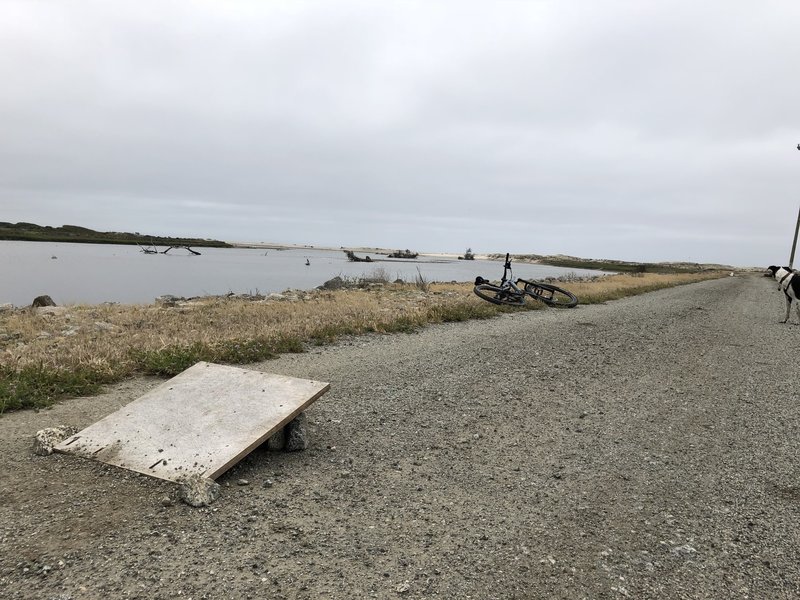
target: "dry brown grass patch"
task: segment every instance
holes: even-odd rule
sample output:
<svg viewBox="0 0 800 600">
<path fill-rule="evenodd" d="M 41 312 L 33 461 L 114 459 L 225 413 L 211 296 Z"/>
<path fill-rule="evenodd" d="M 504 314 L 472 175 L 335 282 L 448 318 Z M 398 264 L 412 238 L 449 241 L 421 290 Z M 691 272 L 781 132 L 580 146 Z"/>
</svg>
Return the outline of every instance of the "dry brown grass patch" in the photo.
<svg viewBox="0 0 800 600">
<path fill-rule="evenodd" d="M 353 332 L 391 330 L 390 324 L 401 316 L 420 320 L 431 306 L 463 302 L 468 295 L 466 290 L 451 291 L 437 290 L 424 294 L 409 286 L 396 285 L 377 290 L 348 290 L 302 294 L 297 301 L 252 301 L 216 298 L 185 303 L 179 306 L 135 305 L 69 306 L 62 312 L 51 314 L 25 310 L 0 316 L 0 363 L 18 369 L 33 364 L 54 368 L 87 367 L 129 372 L 135 367 L 131 351 L 157 351 L 171 346 L 199 344 L 212 345 L 234 340 L 297 338 L 304 340 L 313 339 L 320 330 Z"/>
<path fill-rule="evenodd" d="M 77 305 L 57 308 L 51 312 L 27 310 L 0 313 L 0 413 L 9 408 L 45 405 L 66 394 L 86 393 L 99 383 L 118 380 L 137 372 L 173 374 L 201 359 L 238 363 L 253 362 L 287 351 L 299 351 L 304 344 L 324 344 L 344 335 L 377 332 L 411 331 L 428 323 L 490 317 L 507 310 L 482 301 L 472 294 L 473 284 L 431 284 L 425 293 L 413 284 L 393 284 L 364 289 L 296 293 L 292 301 L 213 298 L 184 303 L 173 307 L 154 305 Z M 594 303 L 719 276 L 720 273 L 668 275 L 615 275 L 592 281 L 558 284 L 578 295 L 581 303 Z M 530 308 L 541 308 L 536 302 Z"/>
</svg>

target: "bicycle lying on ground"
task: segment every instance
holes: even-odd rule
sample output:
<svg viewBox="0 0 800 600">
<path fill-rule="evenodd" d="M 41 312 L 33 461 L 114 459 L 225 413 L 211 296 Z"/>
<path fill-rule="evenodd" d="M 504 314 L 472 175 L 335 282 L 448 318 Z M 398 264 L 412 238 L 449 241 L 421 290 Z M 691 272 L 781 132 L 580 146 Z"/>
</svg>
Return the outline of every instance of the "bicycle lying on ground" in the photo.
<svg viewBox="0 0 800 600">
<path fill-rule="evenodd" d="M 479 276 L 475 281 L 474 293 L 479 297 L 492 303 L 500 305 L 521 306 L 525 304 L 525 297 L 529 296 L 550 306 L 564 308 L 572 308 L 578 304 L 578 299 L 575 295 L 568 291 L 552 285 L 538 282 L 526 280 L 519 278 L 514 282 L 510 257 L 508 253 L 505 260 L 504 272 L 499 285 L 495 285 Z"/>
</svg>

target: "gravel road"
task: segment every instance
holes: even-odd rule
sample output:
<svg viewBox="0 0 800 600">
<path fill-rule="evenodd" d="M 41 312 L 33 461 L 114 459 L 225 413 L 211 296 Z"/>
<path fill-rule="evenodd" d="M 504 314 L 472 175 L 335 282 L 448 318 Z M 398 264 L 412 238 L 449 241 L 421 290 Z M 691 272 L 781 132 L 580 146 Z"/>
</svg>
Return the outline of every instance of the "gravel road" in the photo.
<svg viewBox="0 0 800 600">
<path fill-rule="evenodd" d="M 309 412 L 310 449 L 285 455 L 259 449 L 221 478 L 222 496 L 211 508 L 196 509 L 175 501 L 174 485 L 70 456 L 34 457 L 29 446 L 37 429 L 62 424 L 83 428 L 161 383 L 155 379 L 137 379 L 112 387 L 105 395 L 71 400 L 46 411 L 13 413 L 0 417 L 0 596 L 7 599 L 160 598 L 473 598 L 477 599 L 588 598 L 800 598 L 800 474 L 798 470 L 798 325 L 782 325 L 783 301 L 773 281 L 747 275 L 699 283 L 596 306 L 518 313 L 489 321 L 431 327 L 419 333 L 353 338 L 337 345 L 251 366 L 261 370 L 331 382 L 332 388 Z"/>
</svg>

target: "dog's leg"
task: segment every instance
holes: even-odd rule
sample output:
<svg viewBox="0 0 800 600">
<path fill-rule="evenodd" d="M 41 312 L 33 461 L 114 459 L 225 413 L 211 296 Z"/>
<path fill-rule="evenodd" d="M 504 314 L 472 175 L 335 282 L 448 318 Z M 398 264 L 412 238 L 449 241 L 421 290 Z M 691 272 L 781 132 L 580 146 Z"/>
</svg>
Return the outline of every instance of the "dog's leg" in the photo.
<svg viewBox="0 0 800 600">
<path fill-rule="evenodd" d="M 788 320 L 789 319 L 791 307 L 792 299 L 787 293 L 786 298 L 786 314 L 784 320 L 780 322 L 786 324 Z"/>
<path fill-rule="evenodd" d="M 794 303 L 795 308 L 798 316 L 798 321 L 800 325 L 800 301 Z"/>
</svg>

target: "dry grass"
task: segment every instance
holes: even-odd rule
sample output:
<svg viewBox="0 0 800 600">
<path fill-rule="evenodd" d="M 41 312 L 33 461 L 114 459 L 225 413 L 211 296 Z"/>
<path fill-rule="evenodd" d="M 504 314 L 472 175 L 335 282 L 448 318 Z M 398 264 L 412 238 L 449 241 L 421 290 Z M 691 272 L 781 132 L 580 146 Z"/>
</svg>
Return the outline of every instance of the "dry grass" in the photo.
<svg viewBox="0 0 800 600">
<path fill-rule="evenodd" d="M 642 273 L 612 275 L 599 278 L 591 281 L 570 283 L 561 286 L 568 289 L 577 295 L 581 304 L 594 304 L 675 286 L 711 279 L 715 279 L 727 274 L 719 271 L 708 271 L 699 273 L 666 274 Z"/>
<path fill-rule="evenodd" d="M 54 314 L 20 311 L 0 318 L 0 331 L 11 339 L 0 343 L 0 363 L 18 368 L 31 364 L 41 364 L 51 368 L 88 366 L 118 371 L 120 364 L 129 363 L 131 351 L 151 351 L 179 345 L 205 344 L 212 345 L 227 341 L 255 339 L 275 341 L 291 337 L 311 342 L 333 328 L 344 328 L 354 331 L 384 331 L 401 315 L 415 320 L 433 305 L 450 305 L 463 301 L 466 294 L 447 292 L 426 294 L 411 292 L 394 285 L 376 291 L 354 290 L 301 294 L 293 301 L 272 300 L 256 302 L 237 299 L 212 299 L 183 303 L 175 307 L 148 305 L 71 306 Z"/>
<path fill-rule="evenodd" d="M 69 306 L 50 313 L 25 310 L 0 314 L 0 411 L 29 406 L 44 406 L 66 395 L 89 393 L 99 384 L 114 381 L 139 373 L 173 375 L 199 360 L 234 363 L 256 362 L 283 352 L 301 352 L 306 345 L 327 343 L 341 336 L 372 332 L 412 331 L 429 323 L 490 317 L 507 310 L 482 301 L 472 294 L 472 284 L 426 284 L 427 292 L 412 284 L 389 284 L 365 289 L 294 293 L 289 300 L 252 301 L 236 299 L 209 299 L 168 307 L 153 305 L 129 305 Z M 717 273 L 688 275 L 616 275 L 589 282 L 573 282 L 562 285 L 577 294 L 582 303 L 594 303 L 721 275 Z M 530 308 L 542 308 L 536 302 Z"/>
</svg>

